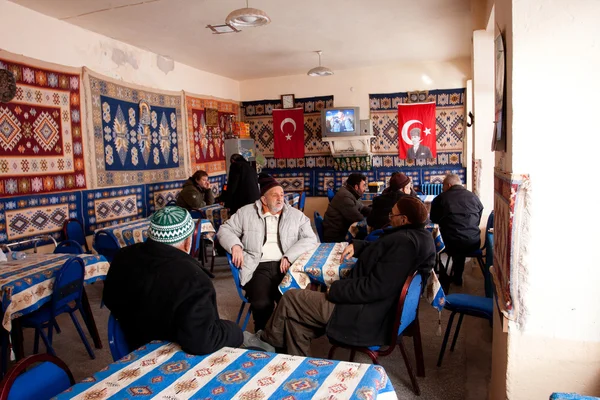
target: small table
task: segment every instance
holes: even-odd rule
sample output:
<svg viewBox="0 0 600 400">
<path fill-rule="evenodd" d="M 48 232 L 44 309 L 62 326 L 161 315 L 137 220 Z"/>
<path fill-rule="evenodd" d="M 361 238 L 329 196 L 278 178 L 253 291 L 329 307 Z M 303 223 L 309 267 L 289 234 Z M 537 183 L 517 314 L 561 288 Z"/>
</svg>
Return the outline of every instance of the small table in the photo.
<svg viewBox="0 0 600 400">
<path fill-rule="evenodd" d="M 206 206 L 198 209 L 204 214 L 203 217 L 211 222 L 216 232 L 222 224 L 230 218 L 229 209 L 217 203 L 212 205 Z"/>
<path fill-rule="evenodd" d="M 299 208 L 299 203 L 300 195 L 297 193 L 292 192 L 288 193 L 285 193 L 284 196 L 286 202 L 291 206 L 297 208 Z"/>
<path fill-rule="evenodd" d="M 352 258 L 340 264 L 341 255 L 348 243 L 346 242 L 339 243 L 321 243 L 317 248 L 302 255 L 291 265 L 279 286 L 279 291 L 283 294 L 290 289 L 305 289 L 312 281 L 329 286 L 333 282 L 347 276 L 350 272 L 356 262 L 356 258 Z"/>
<path fill-rule="evenodd" d="M 280 399 L 287 398 L 304 399 L 308 398 L 367 399 L 398 399 L 384 367 L 376 365 L 311 358 L 225 347 L 211 354 L 200 356 L 185 354 L 177 344 L 161 341 L 154 341 L 142 347 L 72 387 L 55 398 L 59 400 L 75 398 L 82 399 L 141 398 L 173 399 Z"/>
<path fill-rule="evenodd" d="M 110 266 L 105 257 L 98 255 L 82 254 L 78 255 L 66 254 L 28 254 L 25 259 L 7 261 L 0 264 L 0 292 L 2 309 L 4 313 L 2 323 L 3 328 L 9 333 L 14 327 L 20 333 L 20 323 L 13 324 L 14 319 L 37 310 L 50 301 L 56 273 L 60 270 L 66 261 L 73 257 L 80 257 L 85 264 L 84 281 L 87 285 L 105 279 Z M 102 348 L 102 342 L 96 329 L 94 319 L 85 290 L 84 289 L 82 302 L 90 321 L 84 320 L 92 336 L 96 348 Z M 15 353 L 18 359 L 23 357 L 22 343 L 15 343 Z"/>
<path fill-rule="evenodd" d="M 102 231 L 106 232 L 114 238 L 121 248 L 137 243 L 141 243 L 146 241 L 148 237 L 148 231 L 150 224 L 150 219 L 142 219 L 99 229 L 95 232 Z M 215 234 L 215 230 L 211 222 L 207 219 L 201 219 L 201 231 L 204 238 L 212 241 Z"/>
</svg>

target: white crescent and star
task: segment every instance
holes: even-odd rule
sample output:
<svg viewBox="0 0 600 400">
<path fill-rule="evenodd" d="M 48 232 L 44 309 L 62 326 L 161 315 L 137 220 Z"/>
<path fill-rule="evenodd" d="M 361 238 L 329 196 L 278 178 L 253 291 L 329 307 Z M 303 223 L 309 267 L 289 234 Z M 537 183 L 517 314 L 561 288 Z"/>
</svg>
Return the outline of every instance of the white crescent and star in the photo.
<svg viewBox="0 0 600 400">
<path fill-rule="evenodd" d="M 412 146 L 413 144 L 408 135 L 408 132 L 411 126 L 412 125 L 416 123 L 423 125 L 422 121 L 416 120 L 408 120 L 403 126 L 401 131 L 401 135 L 403 139 L 407 144 Z M 424 131 L 425 135 L 427 136 L 431 134 L 431 129 L 429 128 L 425 128 Z"/>
<path fill-rule="evenodd" d="M 293 130 L 291 134 L 289 132 L 286 136 L 285 134 L 286 140 L 290 141 L 292 138 L 292 134 L 295 133 L 297 126 L 296 127 L 296 122 L 291 118 L 286 118 L 281 122 L 280 126 L 281 132 L 284 132 L 284 128 L 285 124 L 290 123 L 292 124 L 293 128 Z"/>
</svg>

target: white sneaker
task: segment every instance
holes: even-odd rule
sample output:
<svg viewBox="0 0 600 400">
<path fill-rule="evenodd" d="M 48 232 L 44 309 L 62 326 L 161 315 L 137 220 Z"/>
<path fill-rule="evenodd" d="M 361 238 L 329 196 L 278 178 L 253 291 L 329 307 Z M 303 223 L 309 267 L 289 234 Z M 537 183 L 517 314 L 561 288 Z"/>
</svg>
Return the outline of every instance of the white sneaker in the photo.
<svg viewBox="0 0 600 400">
<path fill-rule="evenodd" d="M 244 337 L 243 346 L 247 348 L 259 348 L 265 351 L 270 352 L 276 352 L 275 347 L 264 341 L 259 338 L 263 330 L 260 330 L 254 334 L 244 330 L 243 335 Z"/>
</svg>

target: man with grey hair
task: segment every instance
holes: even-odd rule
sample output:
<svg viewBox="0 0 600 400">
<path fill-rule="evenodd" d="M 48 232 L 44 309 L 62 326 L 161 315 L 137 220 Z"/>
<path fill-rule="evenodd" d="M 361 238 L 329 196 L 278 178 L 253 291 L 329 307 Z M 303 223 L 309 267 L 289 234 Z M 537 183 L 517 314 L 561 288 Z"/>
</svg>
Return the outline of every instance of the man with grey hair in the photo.
<svg viewBox="0 0 600 400">
<path fill-rule="evenodd" d="M 408 149 L 407 154 L 407 159 L 423 159 L 434 158 L 429 147 L 421 144 L 421 132 L 420 128 L 415 127 L 410 130 L 410 138 L 414 146 Z"/>
<path fill-rule="evenodd" d="M 443 181 L 443 192 L 434 199 L 431 204 L 430 218 L 432 222 L 439 224 L 448 255 L 452 257 L 453 284 L 462 286 L 462 277 L 466 256 L 480 248 L 480 231 L 479 226 L 483 209 L 483 206 L 478 197 L 463 187 L 460 177 L 455 174 L 448 174 Z"/>
<path fill-rule="evenodd" d="M 158 211 L 151 216 L 147 242 L 130 245 L 118 251 L 111 265 L 104 286 L 104 303 L 121 325 L 129 347 L 135 349 L 153 340 L 165 340 L 178 343 L 185 352 L 199 355 L 211 353 L 225 346 L 236 347 L 242 344 L 243 338 L 241 329 L 233 322 L 219 319 L 215 290 L 209 277 L 197 261 L 189 255 L 195 225 L 188 211 L 178 206 L 169 206 Z"/>
</svg>

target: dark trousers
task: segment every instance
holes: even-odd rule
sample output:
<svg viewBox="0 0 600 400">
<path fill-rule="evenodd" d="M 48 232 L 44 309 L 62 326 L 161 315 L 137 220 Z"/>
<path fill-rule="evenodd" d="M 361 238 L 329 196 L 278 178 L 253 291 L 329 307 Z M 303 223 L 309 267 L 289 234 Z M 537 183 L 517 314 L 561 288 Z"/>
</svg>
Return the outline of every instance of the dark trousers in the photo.
<svg viewBox="0 0 600 400">
<path fill-rule="evenodd" d="M 455 243 L 451 242 L 446 244 L 446 250 L 448 255 L 452 257 L 452 275 L 455 281 L 462 281 L 462 277 L 464 270 L 466 255 L 467 255 L 477 250 L 480 246 L 480 241 L 478 240 L 477 242 L 473 242 L 461 243 L 462 242 Z"/>
<path fill-rule="evenodd" d="M 285 293 L 262 335 L 262 339 L 276 348 L 281 348 L 287 354 L 307 357 L 312 340 L 325 334 L 327 324 L 336 306 L 326 299 L 325 293 L 308 290 L 291 289 Z"/>
<path fill-rule="evenodd" d="M 280 271 L 280 261 L 260 262 L 250 281 L 243 287 L 246 292 L 246 296 L 250 302 L 252 313 L 254 320 L 255 332 L 264 329 L 274 309 L 274 303 L 279 301 L 281 294 L 278 289 L 278 286 L 281 282 L 284 276 Z"/>
</svg>

